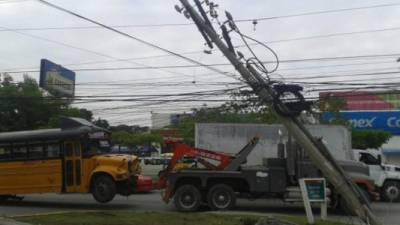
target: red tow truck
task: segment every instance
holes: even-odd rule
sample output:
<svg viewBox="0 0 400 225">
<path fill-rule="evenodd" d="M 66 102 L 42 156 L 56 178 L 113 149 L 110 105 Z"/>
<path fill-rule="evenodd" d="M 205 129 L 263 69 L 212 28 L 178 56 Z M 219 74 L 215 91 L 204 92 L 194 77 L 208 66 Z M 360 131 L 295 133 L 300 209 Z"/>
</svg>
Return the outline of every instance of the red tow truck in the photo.
<svg viewBox="0 0 400 225">
<path fill-rule="evenodd" d="M 235 155 L 191 147 L 176 140 L 169 140 L 164 142 L 171 147 L 174 154 L 168 166 L 159 173 L 158 189 L 164 189 L 162 198 L 167 204 L 173 197 L 175 206 L 180 211 L 188 212 L 198 210 L 200 205 L 207 205 L 213 210 L 228 210 L 235 206 L 237 198 L 277 198 L 287 202 L 297 202 L 302 201 L 298 183 L 299 178 L 312 177 L 322 177 L 321 173 L 304 154 L 304 150 L 300 155 L 299 148 L 289 148 L 282 144 L 285 154 L 280 154 L 275 158 L 265 158 L 262 165 L 251 166 L 245 165 L 247 157 L 258 143 L 259 138 L 254 137 Z M 350 162 L 338 162 L 348 174 L 352 181 L 358 185 L 360 191 L 367 197 L 375 200 L 379 197 L 374 190 L 373 182 L 369 177 L 369 169 L 362 164 L 352 161 Z M 334 208 L 344 207 L 341 198 L 330 185 L 330 205 Z M 187 159 L 191 159 L 193 163 L 187 163 Z"/>
</svg>

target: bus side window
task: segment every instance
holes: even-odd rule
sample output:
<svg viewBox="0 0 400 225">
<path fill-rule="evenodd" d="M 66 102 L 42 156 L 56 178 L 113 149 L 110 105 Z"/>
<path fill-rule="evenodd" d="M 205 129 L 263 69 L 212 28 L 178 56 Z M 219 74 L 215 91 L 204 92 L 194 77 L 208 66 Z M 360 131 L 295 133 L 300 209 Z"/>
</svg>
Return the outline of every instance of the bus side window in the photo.
<svg viewBox="0 0 400 225">
<path fill-rule="evenodd" d="M 75 151 L 74 155 L 77 156 L 81 156 L 81 147 L 80 143 L 76 142 L 75 145 L 75 149 L 74 147 Z"/>
<path fill-rule="evenodd" d="M 28 147 L 24 144 L 16 144 L 14 145 L 13 146 L 12 155 L 14 160 L 26 160 L 28 155 L 27 148 Z"/>
<path fill-rule="evenodd" d="M 47 147 L 46 158 L 58 158 L 60 155 L 60 144 L 58 143 L 48 143 Z"/>
<path fill-rule="evenodd" d="M 11 146 L 0 146 L 0 161 L 7 161 L 11 159 Z"/>
<path fill-rule="evenodd" d="M 28 158 L 31 159 L 43 159 L 44 157 L 44 150 L 43 145 L 37 144 L 29 146 L 28 153 Z"/>
<path fill-rule="evenodd" d="M 65 146 L 65 150 L 64 148 L 65 152 L 65 156 L 72 156 L 73 154 L 73 144 L 71 143 L 66 143 Z"/>
</svg>

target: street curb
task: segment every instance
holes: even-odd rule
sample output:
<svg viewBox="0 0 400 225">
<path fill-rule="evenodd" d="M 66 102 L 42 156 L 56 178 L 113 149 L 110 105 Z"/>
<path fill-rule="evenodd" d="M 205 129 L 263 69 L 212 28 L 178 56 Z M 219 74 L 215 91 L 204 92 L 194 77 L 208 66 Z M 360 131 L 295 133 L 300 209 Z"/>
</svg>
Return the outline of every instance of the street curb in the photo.
<svg viewBox="0 0 400 225">
<path fill-rule="evenodd" d="M 8 218 L 0 217 L 0 225 L 32 225 L 28 223 L 20 222 L 16 221 L 10 218 Z"/>
<path fill-rule="evenodd" d="M 104 212 L 101 210 L 83 210 L 77 211 L 71 210 L 73 211 L 62 211 L 52 212 L 42 213 L 28 214 L 18 215 L 7 217 L 8 218 L 14 219 L 15 218 L 32 217 L 37 216 L 41 216 L 56 215 L 70 213 L 79 213 L 96 212 Z"/>
<path fill-rule="evenodd" d="M 280 223 L 278 224 L 285 225 L 299 225 L 295 223 L 293 223 L 285 220 L 274 218 L 276 217 L 266 216 L 268 217 L 263 217 L 259 219 L 255 225 L 274 225 Z"/>
</svg>

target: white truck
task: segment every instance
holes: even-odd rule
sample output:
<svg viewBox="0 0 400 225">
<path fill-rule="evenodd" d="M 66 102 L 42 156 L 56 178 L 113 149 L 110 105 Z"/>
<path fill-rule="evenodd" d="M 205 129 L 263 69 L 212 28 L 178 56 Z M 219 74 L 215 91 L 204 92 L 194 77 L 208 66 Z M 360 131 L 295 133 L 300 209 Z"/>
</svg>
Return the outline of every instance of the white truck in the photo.
<svg viewBox="0 0 400 225">
<path fill-rule="evenodd" d="M 368 165 L 370 173 L 370 177 L 374 180 L 375 185 L 380 192 L 382 200 L 393 202 L 400 202 L 400 166 L 393 165 L 389 164 L 384 164 L 382 161 L 382 156 L 380 151 L 372 149 L 365 150 L 353 149 L 354 157 L 355 159 Z"/>
</svg>

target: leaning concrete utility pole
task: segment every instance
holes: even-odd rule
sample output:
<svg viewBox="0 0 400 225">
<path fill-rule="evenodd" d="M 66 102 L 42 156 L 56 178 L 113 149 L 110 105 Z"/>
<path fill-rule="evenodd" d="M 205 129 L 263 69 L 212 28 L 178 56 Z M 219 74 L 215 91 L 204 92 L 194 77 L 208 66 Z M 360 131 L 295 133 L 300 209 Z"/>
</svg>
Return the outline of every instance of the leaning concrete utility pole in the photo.
<svg viewBox="0 0 400 225">
<path fill-rule="evenodd" d="M 287 116 L 277 113 L 278 117 L 300 145 L 305 149 L 308 155 L 314 164 L 324 175 L 346 202 L 350 210 L 367 224 L 378 225 L 382 225 L 369 208 L 369 204 L 365 200 L 362 195 L 357 189 L 356 185 L 349 179 L 343 170 L 336 162 L 322 142 L 318 142 L 299 121 L 296 116 Z M 188 0 L 180 0 L 184 8 L 184 13 L 187 18 L 191 18 L 197 26 L 199 30 L 209 46 L 213 43 L 217 46 L 240 74 L 245 81 L 254 91 L 263 103 L 268 104 L 272 102 L 277 105 L 282 109 L 287 109 L 281 100 L 276 98 L 276 90 L 272 87 L 270 83 L 266 83 L 258 71 L 254 68 L 252 63 L 248 63 L 244 64 L 236 55 L 229 38 L 227 39 L 228 32 L 223 32 L 224 43 L 221 38 L 212 26 L 208 17 L 199 0 L 195 0 L 196 6 L 200 12 L 200 14 L 189 4 Z M 229 13 L 227 13 L 228 21 L 233 22 L 233 20 Z M 207 5 L 217 6 L 216 5 L 206 0 Z M 226 29 L 224 26 L 225 23 L 220 23 L 222 30 Z M 180 7 L 176 6 L 177 11 L 183 11 Z"/>
</svg>

